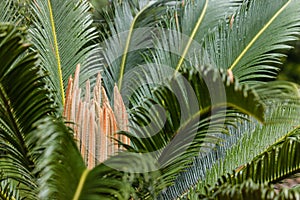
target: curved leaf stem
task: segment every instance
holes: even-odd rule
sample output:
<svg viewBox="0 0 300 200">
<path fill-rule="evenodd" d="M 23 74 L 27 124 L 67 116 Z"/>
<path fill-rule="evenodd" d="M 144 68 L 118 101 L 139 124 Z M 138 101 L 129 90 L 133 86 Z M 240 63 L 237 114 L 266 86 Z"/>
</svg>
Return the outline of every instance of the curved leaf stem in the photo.
<svg viewBox="0 0 300 200">
<path fill-rule="evenodd" d="M 289 4 L 290 4 L 291 0 L 289 0 L 282 8 L 278 10 L 275 14 L 264 26 L 255 36 L 246 47 L 229 68 L 229 70 L 232 70 L 238 63 L 251 47 L 258 39 L 264 32 L 273 22 L 285 9 Z"/>
<path fill-rule="evenodd" d="M 149 4 L 149 3 L 141 10 L 140 10 L 134 18 L 131 24 L 130 28 L 126 42 L 124 52 L 122 58 L 120 69 L 120 74 L 118 82 L 118 89 L 121 90 L 123 78 L 126 65 L 126 61 L 129 48 L 133 32 L 135 24 L 139 16 L 148 8 Z"/>
<path fill-rule="evenodd" d="M 50 18 L 52 30 L 52 32 L 54 43 L 54 47 L 57 61 L 57 65 L 59 77 L 60 83 L 60 87 L 62 99 L 62 105 L 66 104 L 65 103 L 64 88 L 62 73 L 61 65 L 61 61 L 60 57 L 58 44 L 55 25 L 53 14 L 51 3 L 51 0 L 48 0 L 48 3 Z"/>
<path fill-rule="evenodd" d="M 195 36 L 202 22 L 206 12 L 208 5 L 208 0 L 206 0 L 205 3 L 204 7 L 200 16 L 192 32 L 191 36 L 190 36 L 186 46 L 180 59 L 176 67 L 176 71 L 178 71 L 183 63 L 188 52 Z"/>
<path fill-rule="evenodd" d="M 90 172 L 90 170 L 86 168 L 83 172 L 80 179 L 79 183 L 74 196 L 73 199 L 74 200 L 78 200 L 81 194 L 82 189 L 84 185 L 84 184 L 89 172 Z"/>
</svg>

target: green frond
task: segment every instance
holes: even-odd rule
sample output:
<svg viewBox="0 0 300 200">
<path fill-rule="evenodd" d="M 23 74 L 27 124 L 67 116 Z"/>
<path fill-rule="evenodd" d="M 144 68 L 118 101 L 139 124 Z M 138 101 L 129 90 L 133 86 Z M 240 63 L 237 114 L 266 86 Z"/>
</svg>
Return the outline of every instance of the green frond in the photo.
<svg viewBox="0 0 300 200">
<path fill-rule="evenodd" d="M 0 14 L 0 22 L 4 22 L 17 23 L 19 18 L 19 14 L 17 10 L 17 8 L 14 1 L 12 0 L 8 0 L 4 1 L 1 1 L 0 4 L 1 11 Z"/>
<path fill-rule="evenodd" d="M 175 181 L 174 185 L 167 188 L 167 190 L 162 193 L 163 199 L 169 199 L 177 197 L 187 193 L 189 194 L 193 192 L 193 188 L 197 185 L 198 182 L 205 179 L 207 171 L 212 168 L 214 164 L 225 157 L 227 151 L 239 141 L 247 131 L 252 130 L 256 127 L 253 124 L 253 120 L 241 119 L 233 125 L 227 125 L 228 134 L 219 135 L 220 139 L 220 143 L 210 151 L 206 152 L 206 154 L 195 157 L 193 161 L 193 164 L 184 171 L 179 174 Z"/>
<path fill-rule="evenodd" d="M 110 37 L 105 39 L 102 45 L 103 47 L 103 53 L 105 60 L 104 74 L 103 76 L 105 86 L 109 94 L 113 91 L 113 87 L 117 84 L 119 90 L 122 90 L 125 80 L 124 81 L 126 75 L 130 70 L 134 69 L 141 64 L 145 63 L 142 53 L 148 50 L 152 45 L 152 30 L 160 19 L 166 9 L 165 0 L 160 0 L 154 3 L 152 2 L 143 0 L 135 3 L 124 1 L 120 3 L 115 2 L 113 5 L 115 16 L 112 18 L 107 11 L 105 19 L 108 26 L 106 32 L 109 32 Z"/>
<path fill-rule="evenodd" d="M 117 83 L 120 91 L 126 90 L 127 79 L 136 69 L 140 70 L 140 66 L 149 63 L 154 63 L 157 67 L 156 71 L 163 71 L 166 66 L 177 70 L 181 69 L 184 61 L 189 59 L 190 55 L 197 49 L 198 52 L 202 39 L 207 31 L 213 28 L 217 25 L 219 20 L 216 16 L 224 18 L 229 15 L 233 14 L 241 3 L 241 1 L 233 1 L 224 0 L 220 1 L 187 1 L 183 6 L 181 3 L 173 1 L 172 2 L 158 1 L 156 3 L 146 4 L 145 1 L 141 1 L 133 8 L 126 1 L 114 4 L 115 12 L 115 17 L 113 20 L 107 13 L 107 20 L 109 27 L 108 31 L 113 36 L 105 40 L 104 45 L 104 56 L 107 67 L 104 68 L 104 80 L 105 86 L 108 91 L 112 91 L 113 86 Z M 176 25 L 180 20 L 181 29 L 176 30 Z M 168 28 L 170 24 L 171 28 Z"/>
<path fill-rule="evenodd" d="M 264 152 L 266 149 L 271 147 L 276 140 L 274 137 L 278 140 L 282 138 L 277 131 L 280 130 L 282 135 L 289 135 L 293 132 L 289 132 L 287 127 L 294 129 L 294 126 L 299 120 L 297 116 L 298 108 L 298 104 L 296 98 L 299 91 L 294 89 L 294 84 L 286 82 L 270 82 L 270 83 L 255 87 L 254 90 L 267 107 L 266 113 L 270 114 L 270 110 L 274 110 L 274 108 L 279 107 L 277 102 L 282 102 L 280 105 L 284 105 L 291 110 L 296 109 L 288 114 L 280 115 L 271 119 L 268 116 L 264 126 L 270 126 L 269 130 L 266 130 L 269 135 L 264 137 L 264 133 L 256 134 L 256 141 L 241 141 L 243 138 L 247 140 L 249 138 L 254 137 L 253 132 L 256 130 L 260 130 L 262 126 L 255 120 L 246 118 L 235 124 L 227 126 L 229 135 L 219 136 L 223 139 L 219 146 L 206 153 L 206 155 L 197 157 L 193 162 L 193 165 L 180 175 L 175 182 L 174 186 L 169 187 L 163 194 L 165 198 L 164 199 L 174 198 L 186 193 L 191 188 L 198 184 L 199 190 L 203 189 L 203 184 L 201 182 L 211 178 L 215 180 L 215 178 L 221 176 L 227 168 L 229 172 L 239 167 L 238 163 L 246 158 L 253 153 L 254 159 L 256 154 L 252 151 L 256 151 L 260 145 L 266 145 L 261 148 L 261 152 L 257 152 L 258 154 Z M 269 131 L 274 130 L 278 135 L 276 136 Z M 240 148 L 232 152 L 232 149 L 236 149 L 236 145 Z M 267 146 L 267 141 L 274 141 L 269 143 L 270 147 Z M 281 129 L 280 127 L 283 123 L 285 127 Z M 248 148 L 248 142 L 251 147 Z M 277 92 L 281 89 L 281 93 Z M 224 159 L 228 156 L 228 160 Z M 213 181 L 208 184 L 213 184 Z M 273 139 L 266 139 L 270 137 Z M 239 146 L 243 144 L 244 146 Z M 247 150 L 247 152 L 242 150 Z"/>
<path fill-rule="evenodd" d="M 148 60 L 147 61 L 156 65 L 157 69 L 163 71 L 167 67 L 174 69 L 173 74 L 185 68 L 186 62 L 189 65 L 198 65 L 196 64 L 199 60 L 206 60 L 200 63 L 202 64 L 210 64 L 212 61 L 204 59 L 205 55 L 198 52 L 204 52 L 202 44 L 205 36 L 218 25 L 220 19 L 225 19 L 230 16 L 232 16 L 241 4 L 241 1 L 232 1 L 224 0 L 218 1 L 212 0 L 204 1 L 200 0 L 192 1 L 188 1 L 178 5 L 174 8 L 169 8 L 164 18 L 163 22 L 159 25 L 159 29 L 153 31 L 154 43 L 154 48 L 151 52 Z M 194 54 L 197 52 L 196 57 Z"/>
<path fill-rule="evenodd" d="M 204 46 L 208 52 L 209 56 L 218 68 L 228 69 L 232 71 L 234 76 L 238 78 L 241 82 L 252 81 L 263 81 L 275 78 L 278 70 L 276 64 L 280 63 L 280 59 L 283 55 L 280 50 L 291 48 L 286 42 L 296 40 L 299 33 L 300 17 L 293 13 L 299 13 L 300 7 L 297 0 L 262 1 L 253 0 L 245 3 L 237 12 L 230 24 L 226 21 L 222 22 L 218 29 L 207 37 Z"/>
<path fill-rule="evenodd" d="M 264 183 L 256 183 L 250 179 L 249 179 L 244 182 L 240 184 L 232 185 L 234 184 L 225 184 L 219 187 L 213 187 L 209 188 L 206 195 L 200 195 L 194 192 L 191 196 L 195 197 L 192 199 L 219 200 L 241 200 L 245 199 L 250 200 L 292 200 L 300 198 L 300 193 L 296 191 L 290 191 L 286 189 L 282 190 L 278 195 L 275 190 Z"/>
<path fill-rule="evenodd" d="M 49 72 L 50 76 L 51 87 L 57 91 L 57 101 L 63 106 L 65 102 L 65 89 L 68 82 L 68 78 L 75 72 L 76 64 L 81 64 L 83 70 L 81 83 L 91 76 L 96 74 L 99 70 L 100 65 L 99 58 L 94 56 L 99 50 L 98 45 L 94 44 L 93 41 L 97 36 L 95 28 L 91 26 L 93 21 L 89 12 L 90 7 L 86 0 L 81 1 L 71 0 L 64 1 L 56 0 L 49 0 L 45 1 L 41 0 L 32 1 L 33 20 L 33 24 L 30 28 L 30 33 L 35 50 L 39 52 L 41 61 L 44 68 Z"/>
<path fill-rule="evenodd" d="M 175 178 L 179 172 L 188 167 L 188 164 L 192 162 L 194 157 L 199 155 L 199 151 L 202 156 L 206 154 L 208 150 L 213 148 L 212 144 L 218 143 L 222 134 L 227 132 L 224 124 L 235 124 L 241 116 L 236 115 L 236 111 L 228 110 L 226 114 L 225 108 L 233 108 L 257 118 L 263 122 L 263 117 L 264 107 L 260 102 L 259 97 L 254 91 L 240 86 L 236 80 L 233 84 L 225 74 L 213 69 L 208 70 L 202 69 L 202 72 L 190 69 L 182 72 L 182 76 L 176 77 L 168 83 L 165 82 L 163 86 L 155 88 L 152 95 L 156 98 L 144 97 L 144 99 L 151 98 L 143 103 L 142 107 L 132 108 L 132 121 L 136 123 L 132 127 L 133 133 L 122 133 L 129 137 L 132 144 L 128 149 L 134 152 L 151 152 L 161 165 L 162 177 L 164 186 L 173 184 Z"/>
<path fill-rule="evenodd" d="M 238 7 L 241 5 L 241 1 L 237 0 L 232 1 L 226 0 L 208 0 L 204 1 L 200 0 L 188 0 L 180 7 L 178 13 L 177 11 L 173 14 L 178 15 L 175 19 L 175 23 L 180 27 L 180 30 L 176 30 L 181 32 L 185 38 L 179 38 L 182 39 L 186 39 L 188 40 L 182 43 L 182 48 L 183 50 L 180 55 L 180 58 L 175 68 L 177 72 L 181 68 L 183 63 L 188 57 L 189 53 L 193 52 L 194 48 L 193 43 L 201 44 L 205 35 L 212 29 L 214 29 L 218 24 L 220 19 L 225 19 L 233 15 Z M 177 19 L 180 22 L 176 22 Z"/>
<path fill-rule="evenodd" d="M 27 145 L 32 146 L 32 151 L 31 153 L 37 157 L 36 164 L 35 173 L 39 173 L 40 175 L 37 181 L 39 187 L 37 189 L 38 195 L 40 199 L 72 199 L 74 196 L 78 187 L 80 180 L 86 168 L 84 163 L 71 134 L 70 130 L 65 125 L 62 120 L 59 120 L 51 118 L 45 118 L 36 123 L 36 130 L 28 135 Z"/>
<path fill-rule="evenodd" d="M 198 189 L 201 190 L 203 189 L 203 185 L 211 185 L 216 182 L 217 178 L 226 173 L 228 173 L 237 168 L 257 158 L 257 155 L 264 153 L 268 149 L 275 143 L 291 133 L 300 123 L 300 119 L 298 115 L 300 107 L 299 108 L 299 103 L 292 101 L 289 104 L 287 100 L 281 103 L 273 103 L 272 107 L 265 112 L 268 113 L 265 124 L 262 126 L 253 126 L 255 130 L 251 129 L 247 130 L 241 139 L 226 152 L 226 156 L 213 165 L 207 172 L 206 176 L 202 183 L 197 184 Z"/>
<path fill-rule="evenodd" d="M 3 179 L 3 177 L 1 177 L 0 186 L 0 199 L 3 200 L 21 200 L 21 198 L 18 193 L 18 189 L 17 191 L 16 186 L 13 186 L 12 183 L 7 180 Z"/>
<path fill-rule="evenodd" d="M 246 180 L 250 178 L 256 183 L 269 183 L 269 184 L 278 182 L 289 176 L 294 174 L 300 171 L 300 161 L 297 152 L 299 152 L 300 146 L 300 142 L 292 139 L 287 139 L 285 142 L 257 156 L 257 158 L 243 166 L 243 168 L 229 176 L 223 176 L 217 183 L 217 185 L 221 185 L 227 182 L 233 184 L 237 183 L 241 183 Z"/>
<path fill-rule="evenodd" d="M 19 188 L 26 194 L 33 199 L 31 190 L 36 187 L 36 177 L 32 172 L 35 166 L 35 161 L 31 154 L 31 146 L 26 145 L 27 135 L 33 131 L 33 124 L 40 119 L 56 112 L 55 104 L 51 97 L 52 93 L 47 88 L 45 81 L 45 73 L 37 64 L 38 56 L 34 53 L 28 52 L 29 44 L 27 40 L 23 29 L 16 28 L 12 25 L 6 25 L 0 24 L 0 57 L 1 61 L 0 76 L 0 148 L 1 152 L 0 157 L 0 166 L 6 178 L 13 179 L 20 184 Z"/>
<path fill-rule="evenodd" d="M 299 88 L 298 90 L 298 85 L 295 83 L 284 81 L 280 81 L 276 80 L 276 81 L 258 84 L 251 87 L 252 88 L 260 95 L 261 99 L 265 101 L 265 103 L 270 105 L 270 101 L 273 102 L 279 101 L 281 102 L 286 100 L 287 101 L 296 101 L 299 99 L 300 95 Z"/>
</svg>

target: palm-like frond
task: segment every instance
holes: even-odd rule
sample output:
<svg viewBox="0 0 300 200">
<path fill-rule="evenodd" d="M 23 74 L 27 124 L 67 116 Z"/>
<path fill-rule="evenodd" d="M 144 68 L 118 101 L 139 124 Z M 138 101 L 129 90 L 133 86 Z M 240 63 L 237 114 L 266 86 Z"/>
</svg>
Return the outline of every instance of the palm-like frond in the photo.
<svg viewBox="0 0 300 200">
<path fill-rule="evenodd" d="M 212 199 L 217 200 L 224 200 L 222 199 L 230 200 L 234 199 L 235 200 L 241 200 L 245 199 L 254 200 L 288 200 L 299 199 L 300 195 L 299 192 L 295 191 L 289 191 L 285 189 L 283 190 L 278 194 L 275 190 L 264 183 L 256 183 L 250 179 L 240 184 L 232 185 L 234 184 L 225 184 L 219 187 L 215 188 L 210 188 L 207 193 L 207 196 L 203 195 L 192 194 L 191 197 L 194 197 L 194 199 L 203 199 L 208 200 Z"/>
<path fill-rule="evenodd" d="M 125 1 L 116 3 L 114 2 L 115 16 L 112 20 L 110 15 L 106 14 L 105 20 L 107 21 L 109 27 L 106 31 L 110 33 L 111 37 L 105 39 L 102 45 L 103 47 L 103 53 L 105 60 L 104 77 L 103 75 L 105 87 L 108 91 L 108 95 L 113 93 L 113 89 L 116 83 L 119 90 L 121 90 L 125 80 L 124 76 L 125 76 L 127 72 L 141 64 L 145 63 L 142 53 L 152 47 L 152 29 L 159 20 L 160 22 L 160 17 L 164 12 L 166 8 L 165 5 L 166 0 L 159 0 L 154 3 L 147 0 L 143 0 L 134 3 Z"/>
<path fill-rule="evenodd" d="M 182 66 L 184 60 L 188 58 L 189 53 L 192 53 L 194 49 L 192 48 L 198 48 L 192 43 L 202 43 L 204 37 L 210 30 L 215 28 L 218 24 L 220 19 L 225 19 L 233 15 L 238 7 L 241 5 L 242 1 L 238 0 L 229 1 L 227 0 L 207 0 L 203 1 L 199 0 L 194 1 L 188 0 L 182 6 L 179 10 L 178 16 L 175 17 L 175 24 L 179 27 L 175 28 L 183 35 L 177 38 L 181 43 L 178 49 L 183 50 L 179 53 L 180 58 L 176 64 L 175 70 L 179 70 Z M 177 12 L 174 13 L 177 15 Z"/>
<path fill-rule="evenodd" d="M 291 138 L 286 140 L 278 146 L 276 146 L 258 156 L 258 158 L 248 163 L 241 170 L 240 168 L 227 175 L 221 177 L 218 181 L 215 186 L 212 186 L 206 191 L 204 196 L 193 190 L 187 196 L 201 196 L 201 199 L 225 199 L 230 197 L 232 199 L 239 199 L 243 198 L 252 199 L 298 199 L 300 194 L 296 187 L 289 190 L 286 189 L 276 192 L 270 184 L 275 183 L 294 173 L 299 172 L 299 166 L 300 162 L 297 154 L 300 146 L 298 141 Z M 256 188 L 259 184 L 261 188 Z M 250 185 L 246 184 L 250 182 L 252 183 Z M 239 189 L 240 187 L 244 187 L 244 189 Z M 242 194 L 240 190 L 244 190 Z M 255 188 L 256 191 L 251 191 Z"/>
<path fill-rule="evenodd" d="M 37 55 L 33 53 L 24 54 L 28 49 L 30 45 L 28 44 L 23 30 L 14 28 L 12 25 L 1 25 L 0 28 L 0 59 L 2 60 L 0 71 L 0 146 L 1 150 L 0 159 L 1 170 L 4 174 L 4 176 L 14 180 L 21 185 L 19 187 L 23 192 L 29 190 L 27 195 L 32 198 L 32 189 L 36 187 L 36 178 L 33 172 L 35 166 L 34 159 L 30 153 L 32 148 L 26 144 L 26 137 L 33 129 L 33 124 L 38 120 L 56 111 L 55 105 L 51 97 L 52 93 L 48 90 L 44 80 L 45 74 L 37 65 Z"/>
<path fill-rule="evenodd" d="M 15 23 L 17 22 L 19 18 L 19 14 L 18 14 L 16 6 L 13 0 L 8 0 L 6 1 L 1 1 L 0 3 L 0 7 L 2 11 L 0 14 L 0 22 L 8 22 Z"/>
<path fill-rule="evenodd" d="M 60 121 L 50 118 L 46 118 L 38 123 L 35 131 L 28 135 L 28 145 L 33 145 L 32 154 L 37 156 L 36 167 L 36 172 L 39 172 L 41 176 L 39 177 L 38 182 L 39 187 L 38 190 L 39 198 L 44 199 L 72 199 L 76 190 L 81 177 L 86 168 L 84 163 L 74 141 L 73 141 L 71 133 L 65 125 Z M 65 185 L 70 189 L 66 190 Z"/>
<path fill-rule="evenodd" d="M 161 189 L 167 185 L 173 184 L 175 178 L 179 172 L 188 167 L 187 164 L 192 162 L 194 156 L 198 156 L 199 152 L 202 156 L 213 147 L 212 144 L 218 143 L 220 135 L 226 132 L 224 124 L 236 123 L 238 116 L 228 109 L 227 115 L 224 108 L 236 108 L 247 114 L 257 117 L 261 121 L 264 108 L 260 103 L 259 98 L 254 91 L 239 86 L 238 82 L 231 83 L 226 74 L 212 69 L 208 70 L 203 69 L 202 73 L 195 70 L 188 70 L 182 73 L 189 82 L 184 82 L 182 78 L 175 78 L 163 87 L 154 90 L 155 99 L 151 99 L 144 104 L 142 108 L 138 107 L 132 110 L 132 120 L 137 123 L 132 127 L 134 131 L 132 134 L 123 133 L 130 138 L 132 145 L 127 147 L 130 151 L 147 153 L 145 152 L 151 152 L 161 167 L 162 174 L 161 178 L 166 185 L 158 185 L 157 187 Z M 157 104 L 161 106 L 168 115 L 164 115 L 160 109 L 154 111 L 152 106 Z M 146 114 L 144 109 L 149 110 L 149 114 Z M 222 97 L 227 97 L 227 99 L 222 99 Z M 213 97 L 219 97 L 214 100 Z"/>
<path fill-rule="evenodd" d="M 219 180 L 218 185 L 220 185 L 226 182 L 235 183 L 240 183 L 244 181 L 250 177 L 254 182 L 259 183 L 275 183 L 295 173 L 300 171 L 300 161 L 297 152 L 299 152 L 300 145 L 298 141 L 292 139 L 288 139 L 278 147 L 274 147 L 270 150 L 265 152 L 252 161 L 248 163 L 241 169 L 232 176 L 224 177 L 223 180 Z"/>
<path fill-rule="evenodd" d="M 179 71 L 184 69 L 186 65 L 199 66 L 211 64 L 211 60 L 207 59 L 202 48 L 202 41 L 205 35 L 219 23 L 220 18 L 226 18 L 234 13 L 242 3 L 241 1 L 230 1 L 226 0 L 218 1 L 203 1 L 197 0 L 195 1 L 184 1 L 184 3 L 177 4 L 173 2 L 173 6 L 168 7 L 166 14 L 162 18 L 161 22 L 157 22 L 158 28 L 139 29 L 135 30 L 136 34 L 135 35 L 140 38 L 146 37 L 147 42 L 151 44 L 150 47 L 145 46 L 149 44 L 136 43 L 139 45 L 133 46 L 138 49 L 147 48 L 151 47 L 150 52 L 144 52 L 144 59 L 146 63 L 139 63 L 139 65 L 143 65 L 144 69 L 140 67 L 136 69 L 129 71 L 124 79 L 123 88 L 120 88 L 122 95 L 130 95 L 135 93 L 136 97 L 133 104 L 138 104 L 138 102 L 147 92 L 148 88 L 144 87 L 142 90 L 134 91 L 137 85 L 140 86 L 144 86 L 150 83 L 158 84 L 170 78 Z M 139 73 L 136 72 L 143 71 L 146 67 L 146 71 Z"/>
<path fill-rule="evenodd" d="M 5 200 L 21 200 L 21 198 L 18 193 L 18 191 L 15 186 L 13 186 L 10 182 L 6 180 L 1 177 L 0 186 L 0 199 Z"/>
<path fill-rule="evenodd" d="M 212 168 L 214 164 L 225 157 L 227 151 L 239 141 L 245 133 L 246 134 L 256 128 L 253 124 L 254 120 L 241 119 L 240 122 L 237 122 L 233 125 L 227 126 L 228 134 L 224 134 L 219 136 L 221 140 L 220 144 L 218 145 L 210 151 L 203 155 L 200 155 L 194 158 L 193 164 L 184 171 L 179 174 L 175 181 L 175 185 L 168 187 L 166 191 L 162 193 L 162 199 L 172 199 L 188 192 L 188 196 L 189 195 L 194 192 L 193 188 L 199 181 L 204 180 L 206 176 L 208 171 Z M 261 125 L 257 123 L 258 126 Z"/>
<path fill-rule="evenodd" d="M 296 110 L 283 114 L 279 112 L 277 116 L 272 118 L 266 117 L 266 125 L 263 126 L 269 127 L 268 130 L 262 129 L 255 119 L 241 120 L 242 123 L 238 123 L 233 126 L 227 126 L 229 133 L 230 134 L 220 138 L 224 139 L 219 146 L 204 155 L 200 156 L 195 159 L 194 164 L 179 176 L 176 181 L 174 186 L 168 188 L 163 195 L 164 199 L 174 198 L 183 194 L 191 187 L 200 182 L 199 188 L 203 187 L 202 181 L 206 183 L 207 180 L 214 180 L 207 184 L 213 184 L 216 179 L 214 178 L 221 176 L 227 168 L 228 172 L 237 168 L 240 166 L 238 163 L 248 157 L 252 153 L 254 156 L 260 153 L 255 151 L 261 148 L 263 152 L 268 146 L 273 144 L 276 139 L 288 134 L 287 130 L 297 124 L 299 120 L 295 115 L 298 111 L 297 106 L 286 102 L 294 102 L 295 100 L 290 98 L 294 95 L 296 99 L 299 91 L 295 91 L 293 84 L 281 82 L 275 82 L 273 83 L 263 84 L 263 85 L 255 88 L 255 90 L 262 101 L 264 101 L 267 107 L 273 106 L 274 102 L 284 102 L 280 105 L 285 105 L 289 109 L 293 110 L 295 108 Z M 250 148 L 248 146 L 248 142 L 244 140 L 252 137 L 258 137 L 253 141 L 249 141 Z M 275 129 L 276 134 L 273 134 L 269 131 Z M 268 108 L 266 112 L 270 116 L 270 108 Z M 258 132 L 253 135 L 255 130 L 262 130 Z M 262 132 L 267 130 L 268 136 Z M 278 93 L 279 88 L 285 88 Z M 237 146 L 240 148 L 232 152 Z M 225 157 L 230 157 L 227 161 Z M 285 125 L 282 130 L 283 123 Z M 234 160 L 234 163 L 229 161 Z M 239 146 L 243 144 L 246 146 Z"/>
<path fill-rule="evenodd" d="M 34 47 L 40 54 L 41 61 L 43 66 L 50 74 L 51 87 L 57 91 L 58 101 L 60 105 L 64 105 L 65 97 L 65 89 L 68 82 L 68 78 L 75 72 L 76 64 L 81 64 L 83 73 L 81 77 L 83 82 L 92 75 L 96 75 L 95 71 L 99 71 L 99 58 L 92 56 L 97 53 L 99 49 L 97 45 L 93 44 L 93 39 L 95 39 L 97 35 L 96 30 L 91 25 L 93 22 L 89 12 L 90 7 L 86 0 L 81 1 L 71 0 L 64 1 L 56 0 L 49 0 L 45 1 L 41 0 L 32 1 L 33 19 L 33 24 L 30 28 L 30 31 Z"/>
<path fill-rule="evenodd" d="M 300 20 L 299 15 L 294 15 L 299 12 L 300 6 L 297 0 L 261 1 L 254 0 L 245 3 L 237 13 L 231 23 L 224 21 L 219 27 L 214 34 L 208 36 L 204 45 L 208 52 L 209 56 L 218 68 L 228 69 L 232 71 L 234 76 L 238 78 L 241 82 L 250 81 L 263 81 L 275 78 L 278 70 L 276 64 L 280 63 L 280 59 L 283 55 L 280 50 L 292 48 L 285 43 L 296 39 L 299 34 L 299 28 Z"/>
<path fill-rule="evenodd" d="M 198 0 L 194 1 L 184 1 L 184 3 L 169 12 L 169 16 L 164 23 L 168 25 L 154 32 L 156 32 L 155 49 L 153 53 L 155 57 L 155 63 L 158 67 L 167 66 L 173 68 L 177 71 L 181 69 L 185 61 L 190 61 L 191 57 L 195 51 L 199 51 L 202 47 L 202 43 L 204 36 L 218 25 L 220 19 L 225 19 L 230 16 L 232 16 L 241 4 L 243 1 L 236 1 L 220 0 L 222 1 L 208 0 L 205 1 Z"/>
<path fill-rule="evenodd" d="M 209 169 L 203 182 L 198 184 L 199 191 L 202 191 L 205 184 L 211 185 L 216 182 L 217 178 L 226 173 L 228 173 L 237 168 L 247 163 L 256 158 L 256 156 L 262 154 L 268 149 L 275 143 L 283 137 L 290 134 L 300 122 L 298 117 L 299 109 L 299 103 L 292 102 L 290 104 L 286 102 L 275 104 L 278 108 L 267 111 L 268 115 L 266 122 L 264 126 L 253 126 L 254 131 L 248 130 L 239 141 L 226 152 L 226 156 L 218 161 L 211 169 Z"/>
</svg>

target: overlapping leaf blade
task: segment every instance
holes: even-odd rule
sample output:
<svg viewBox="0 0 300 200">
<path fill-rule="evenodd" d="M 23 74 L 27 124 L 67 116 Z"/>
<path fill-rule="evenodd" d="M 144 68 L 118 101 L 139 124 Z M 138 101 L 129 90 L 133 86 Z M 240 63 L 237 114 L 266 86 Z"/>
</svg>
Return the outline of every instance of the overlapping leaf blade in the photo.
<svg viewBox="0 0 300 200">
<path fill-rule="evenodd" d="M 99 53 L 99 47 L 93 41 L 97 35 L 95 28 L 91 26 L 93 21 L 89 12 L 90 7 L 86 0 L 81 1 L 71 0 L 64 1 L 54 0 L 50 0 L 44 1 L 39 0 L 35 1 L 32 1 L 33 19 L 33 24 L 30 31 L 34 47 L 40 54 L 41 61 L 43 66 L 50 74 L 51 87 L 57 91 L 57 101 L 62 105 L 64 104 L 65 92 L 69 77 L 74 73 L 77 64 L 81 64 L 82 68 L 82 72 L 81 83 L 91 76 L 96 74 L 99 70 L 100 65 L 99 58 L 101 58 L 94 55 Z"/>
<path fill-rule="evenodd" d="M 132 120 L 136 122 L 136 126 L 132 127 L 134 131 L 132 134 L 125 134 L 131 139 L 132 145 L 128 150 L 136 152 L 151 152 L 161 166 L 162 176 L 165 186 L 156 186 L 161 189 L 167 185 L 173 184 L 175 178 L 181 170 L 187 167 L 187 164 L 193 162 L 193 157 L 198 155 L 201 148 L 205 152 L 212 148 L 211 145 L 218 142 L 222 134 L 226 132 L 225 124 L 236 123 L 238 116 L 232 110 L 228 110 L 226 114 L 226 108 L 235 108 L 260 120 L 263 121 L 262 113 L 264 109 L 255 91 L 239 86 L 238 82 L 232 83 L 226 74 L 212 69 L 207 70 L 203 69 L 202 73 L 195 70 L 186 70 L 186 72 L 182 72 L 182 76 L 178 77 L 153 91 L 153 95 L 157 98 L 145 102 L 141 108 L 132 109 Z M 161 109 L 152 105 L 162 105 Z M 147 115 L 144 109 L 149 110 Z"/>
<path fill-rule="evenodd" d="M 267 116 L 265 125 L 261 126 L 256 126 L 253 131 L 246 131 L 242 138 L 231 148 L 226 152 L 226 156 L 222 159 L 221 159 L 209 169 L 205 178 L 202 183 L 199 183 L 198 187 L 201 192 L 204 184 L 212 185 L 220 176 L 230 172 L 235 169 L 249 162 L 254 159 L 257 159 L 257 156 L 262 154 L 274 144 L 281 140 L 280 139 L 285 137 L 291 133 L 300 122 L 297 113 L 299 113 L 299 102 L 292 100 L 290 101 L 285 101 L 281 103 L 277 102 L 276 104 L 272 103 L 274 107 L 267 110 L 268 116 Z M 229 160 L 233 161 L 235 162 L 229 162 Z"/>
<path fill-rule="evenodd" d="M 263 81 L 275 78 L 278 70 L 276 64 L 280 63 L 280 59 L 283 55 L 280 50 L 291 48 L 287 44 L 287 42 L 295 40 L 299 34 L 299 28 L 300 20 L 299 16 L 292 13 L 299 13 L 300 6 L 298 0 L 262 1 L 256 1 L 254 0 L 244 4 L 234 17 L 229 25 L 225 20 L 214 33 L 208 36 L 204 45 L 208 52 L 209 56 L 218 68 L 228 69 L 232 70 L 234 76 L 238 78 L 241 82 L 250 81 Z"/>
<path fill-rule="evenodd" d="M 29 197 L 33 199 L 35 198 L 33 191 L 36 186 L 36 174 L 33 173 L 35 166 L 34 158 L 31 154 L 31 146 L 26 145 L 27 135 L 34 130 L 33 125 L 37 120 L 56 112 L 55 104 L 51 97 L 52 93 L 47 88 L 45 80 L 45 73 L 37 65 L 37 54 L 27 52 L 30 45 L 28 44 L 24 33 L 22 29 L 17 29 L 11 25 L 5 25 L 1 24 L 0 29 L 1 34 L 0 41 L 0 58 L 2 62 L 0 70 L 0 139 L 1 156 L 0 160 L 1 170 L 4 174 L 4 176 L 14 180 L 20 184 L 19 189 Z"/>
<path fill-rule="evenodd" d="M 17 8 L 13 0 L 9 0 L 5 1 L 1 1 L 0 3 L 0 7 L 2 11 L 0 14 L 0 22 L 12 22 L 16 23 L 19 18 L 19 13 L 17 12 Z"/>
<path fill-rule="evenodd" d="M 40 199 L 67 199 L 80 200 L 88 199 L 92 200 L 103 199 L 129 199 L 131 196 L 134 197 L 136 192 L 133 186 L 134 183 L 143 188 L 143 185 L 156 179 L 153 173 L 146 174 L 146 172 L 152 172 L 155 168 L 153 160 L 149 157 L 146 159 L 138 154 L 125 153 L 111 157 L 104 162 L 92 169 L 87 169 L 76 145 L 73 139 L 73 131 L 68 128 L 62 120 L 49 117 L 39 121 L 36 125 L 37 129 L 28 136 L 28 144 L 35 144 L 32 153 L 38 155 L 36 163 L 37 167 L 36 169 L 41 175 L 38 180 L 39 186 L 37 192 Z M 136 172 L 144 172 L 140 175 Z M 136 182 L 140 180 L 143 182 Z"/>
</svg>

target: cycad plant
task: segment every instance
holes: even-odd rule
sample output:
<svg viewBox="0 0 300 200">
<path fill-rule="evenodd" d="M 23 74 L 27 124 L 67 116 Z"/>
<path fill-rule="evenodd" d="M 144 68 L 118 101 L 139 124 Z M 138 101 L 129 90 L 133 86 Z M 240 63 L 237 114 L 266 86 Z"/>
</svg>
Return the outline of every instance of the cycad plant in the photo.
<svg viewBox="0 0 300 200">
<path fill-rule="evenodd" d="M 300 172 L 299 150 L 300 98 L 298 86 L 293 83 L 276 80 L 279 67 L 290 42 L 298 39 L 300 32 L 300 0 L 194 0 L 176 1 L 156 0 L 109 1 L 97 8 L 97 1 L 77 0 L 36 0 L 32 1 L 8 0 L 0 2 L 0 58 L 0 165 L 1 173 L 0 199 L 7 199 L 215 199 L 300 199 L 299 187 L 279 189 L 273 186 L 287 178 Z"/>
</svg>

